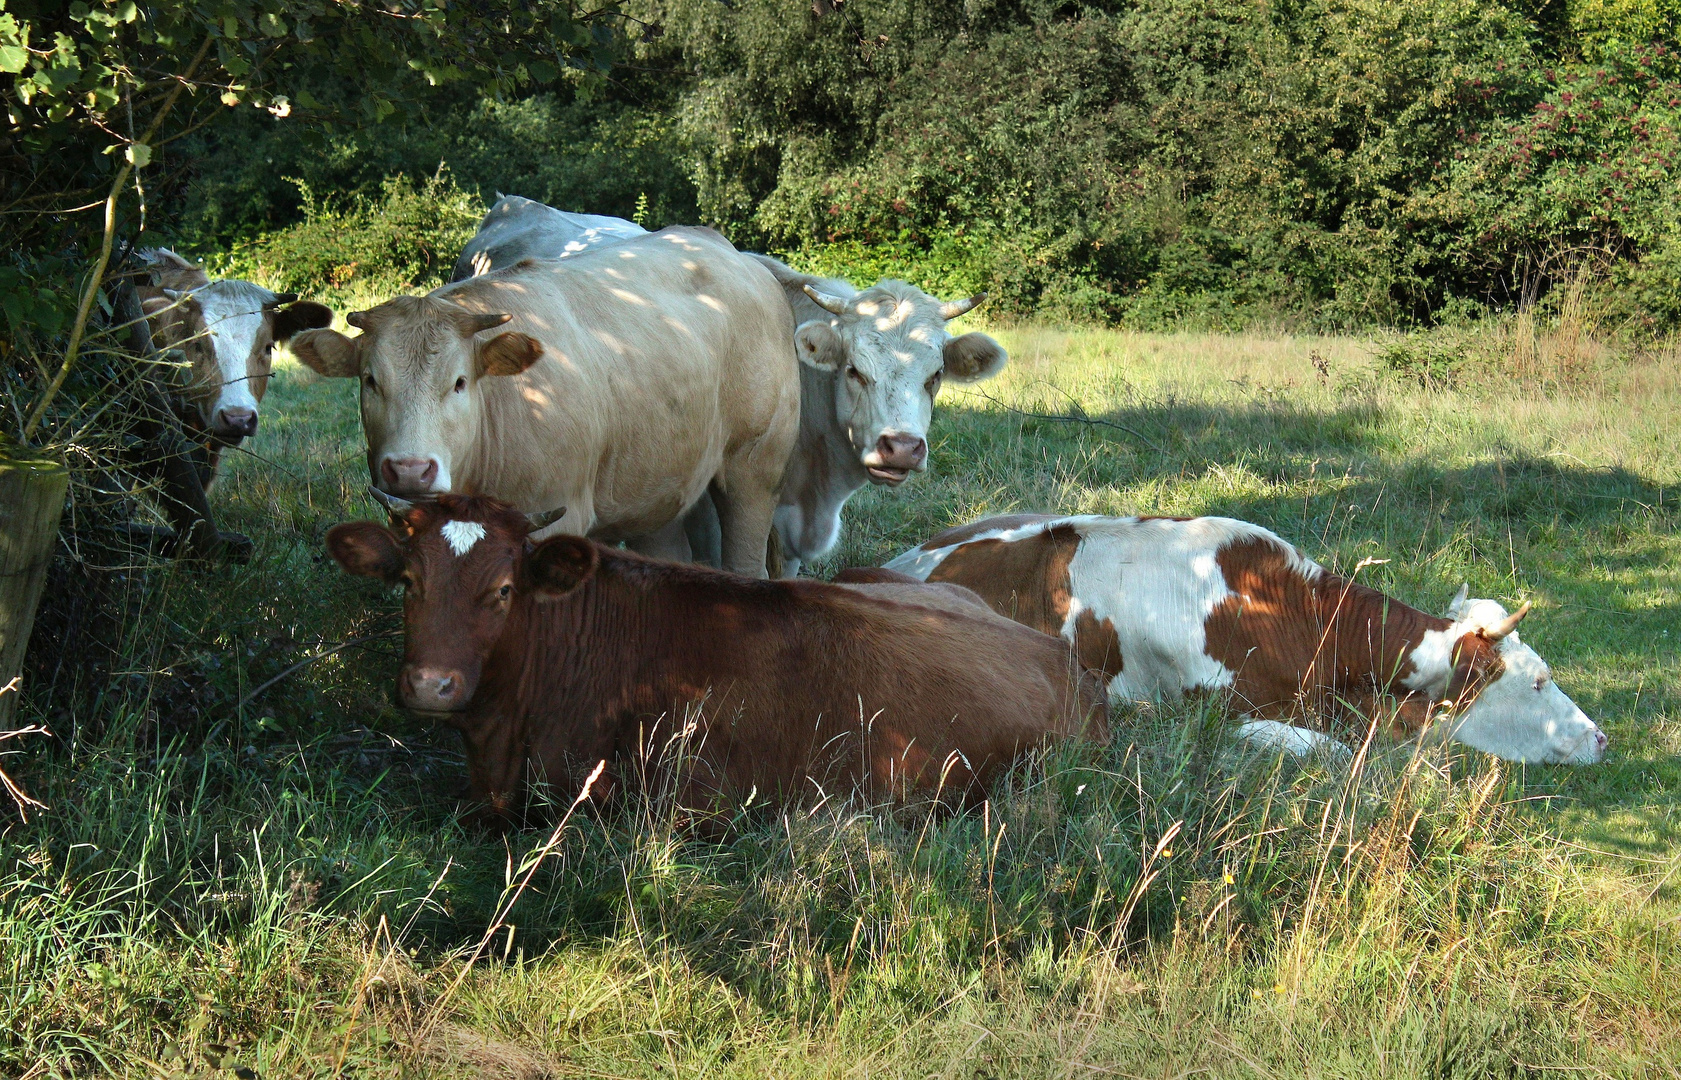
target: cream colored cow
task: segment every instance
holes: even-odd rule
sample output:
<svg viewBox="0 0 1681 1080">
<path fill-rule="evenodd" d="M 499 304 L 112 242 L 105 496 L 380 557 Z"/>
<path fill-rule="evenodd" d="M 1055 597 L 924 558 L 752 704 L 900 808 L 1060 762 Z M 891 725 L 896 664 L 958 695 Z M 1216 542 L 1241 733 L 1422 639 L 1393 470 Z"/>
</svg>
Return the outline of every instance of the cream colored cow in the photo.
<svg viewBox="0 0 1681 1080">
<path fill-rule="evenodd" d="M 326 329 L 300 334 L 291 347 L 304 363 L 323 375 L 358 378 L 370 474 L 377 489 L 409 499 L 447 491 L 490 495 L 532 512 L 565 507 L 566 514 L 548 530 L 630 543 L 645 554 L 688 558 L 679 516 L 710 489 L 718 506 L 725 569 L 763 577 L 766 543 L 787 458 L 799 426 L 799 379 L 790 310 L 773 275 L 710 229 L 673 228 L 555 261 L 525 261 L 414 297 L 399 297 L 348 318 L 363 333 L 354 339 Z"/>
</svg>

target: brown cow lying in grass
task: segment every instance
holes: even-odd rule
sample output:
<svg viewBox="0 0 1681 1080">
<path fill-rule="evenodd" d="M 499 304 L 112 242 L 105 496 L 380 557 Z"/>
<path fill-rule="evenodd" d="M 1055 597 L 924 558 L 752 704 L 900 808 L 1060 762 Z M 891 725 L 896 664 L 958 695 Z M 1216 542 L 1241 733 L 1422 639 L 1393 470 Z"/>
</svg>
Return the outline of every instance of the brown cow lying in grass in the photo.
<svg viewBox="0 0 1681 1080">
<path fill-rule="evenodd" d="M 397 685 L 402 704 L 457 726 L 465 739 L 470 797 L 498 816 L 514 813 L 527 778 L 554 784 L 569 799 L 599 760 L 609 765 L 591 795 L 602 800 L 644 760 L 654 763 L 685 809 L 726 812 L 756 791 L 778 803 L 821 792 L 896 798 L 914 794 L 969 800 L 1023 752 L 1062 737 L 1107 734 L 1101 691 L 1062 641 L 996 616 L 959 588 L 896 584 L 852 588 L 811 581 L 760 581 L 704 568 L 660 562 L 564 534 L 533 544 L 526 533 L 545 524 L 488 498 L 444 494 L 432 503 L 386 499 L 394 528 L 368 522 L 340 524 L 326 537 L 330 553 L 347 572 L 405 585 L 405 660 Z M 675 730 L 690 726 L 686 758 L 677 771 L 668 748 Z"/>
</svg>

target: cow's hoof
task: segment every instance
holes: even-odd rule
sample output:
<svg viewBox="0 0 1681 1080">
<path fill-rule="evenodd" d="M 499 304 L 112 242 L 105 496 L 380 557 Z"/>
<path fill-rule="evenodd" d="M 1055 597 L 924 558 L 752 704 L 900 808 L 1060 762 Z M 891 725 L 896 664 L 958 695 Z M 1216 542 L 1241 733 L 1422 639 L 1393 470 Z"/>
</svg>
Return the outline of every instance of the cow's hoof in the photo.
<svg viewBox="0 0 1681 1080">
<path fill-rule="evenodd" d="M 254 541 L 244 534 L 233 532 L 219 532 L 219 538 L 224 558 L 229 562 L 242 565 L 250 563 L 254 556 Z"/>
</svg>

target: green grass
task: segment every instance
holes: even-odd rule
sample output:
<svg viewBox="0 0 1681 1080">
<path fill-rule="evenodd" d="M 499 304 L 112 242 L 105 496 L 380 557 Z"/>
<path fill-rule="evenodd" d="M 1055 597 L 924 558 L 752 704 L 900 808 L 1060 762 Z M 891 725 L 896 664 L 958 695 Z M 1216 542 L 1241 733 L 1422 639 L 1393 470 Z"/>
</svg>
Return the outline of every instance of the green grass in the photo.
<svg viewBox="0 0 1681 1080">
<path fill-rule="evenodd" d="M 1537 602 L 1524 632 L 1612 742 L 1596 769 L 1512 768 L 1465 751 L 1421 757 L 1384 743 L 1354 775 L 1235 754 L 1212 707 L 1144 709 L 1118 718 L 1113 746 L 1068 748 L 1022 768 L 981 812 L 944 819 L 837 804 L 748 819 L 727 846 L 685 837 L 664 805 L 630 805 L 604 821 L 575 817 L 550 850 L 548 828 L 492 838 L 458 828 L 449 796 L 463 776 L 457 742 L 391 707 L 396 596 L 324 563 L 320 537 L 335 521 L 371 516 L 352 391 L 284 366 L 266 402 L 262 430 L 213 495 L 229 526 L 257 539 L 250 566 L 123 577 L 100 595 L 124 641 L 120 677 L 37 690 L 25 709 L 56 732 L 6 762 L 49 807 L 0 836 L 0 1075 L 209 1075 L 237 1065 L 265 1076 L 1234 1076 L 1473 1076 L 1552 1073 L 1674 1077 L 1681 1052 L 1681 544 L 1677 539 L 1681 368 L 1669 352 L 1606 362 L 1593 374 L 1522 384 L 1485 365 L 1428 389 L 1384 370 L 1374 344 L 1348 340 L 1021 330 L 1004 333 L 1013 366 L 981 395 L 947 391 L 936 414 L 931 472 L 900 492 L 865 491 L 850 505 L 843 548 L 817 570 L 883 560 L 936 529 L 991 511 L 1223 513 L 1267 524 L 1340 570 L 1376 556 L 1361 577 L 1421 607 L 1440 609 L 1463 579 L 1477 595 Z M 361 639 L 242 699 L 294 663 Z M 528 870 L 530 886 L 496 919 Z"/>
</svg>

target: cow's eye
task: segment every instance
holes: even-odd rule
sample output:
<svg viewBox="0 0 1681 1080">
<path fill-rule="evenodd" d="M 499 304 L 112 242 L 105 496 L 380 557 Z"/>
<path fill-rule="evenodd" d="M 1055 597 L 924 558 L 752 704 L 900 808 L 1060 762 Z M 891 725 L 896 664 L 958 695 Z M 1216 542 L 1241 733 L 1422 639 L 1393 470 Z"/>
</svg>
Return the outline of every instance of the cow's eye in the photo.
<svg viewBox="0 0 1681 1080">
<path fill-rule="evenodd" d="M 457 379 L 454 385 L 454 393 L 463 393 L 466 387 L 467 382 L 464 376 Z"/>
<path fill-rule="evenodd" d="M 854 366 L 849 365 L 846 370 L 847 376 L 861 385 L 868 383 L 866 377 Z"/>
<path fill-rule="evenodd" d="M 511 584 L 504 584 L 498 590 L 497 595 L 499 599 L 506 600 L 511 596 L 512 588 Z"/>
<path fill-rule="evenodd" d="M 1534 685 L 1534 689 L 1538 692 L 1542 690 L 1548 679 L 1544 676 L 1536 678 Z"/>
<path fill-rule="evenodd" d="M 943 371 L 937 371 L 925 382 L 925 388 L 931 396 L 938 391 L 942 379 Z"/>
<path fill-rule="evenodd" d="M 374 377 L 371 373 L 364 376 L 364 385 L 369 392 L 378 392 L 378 386 Z"/>
</svg>

